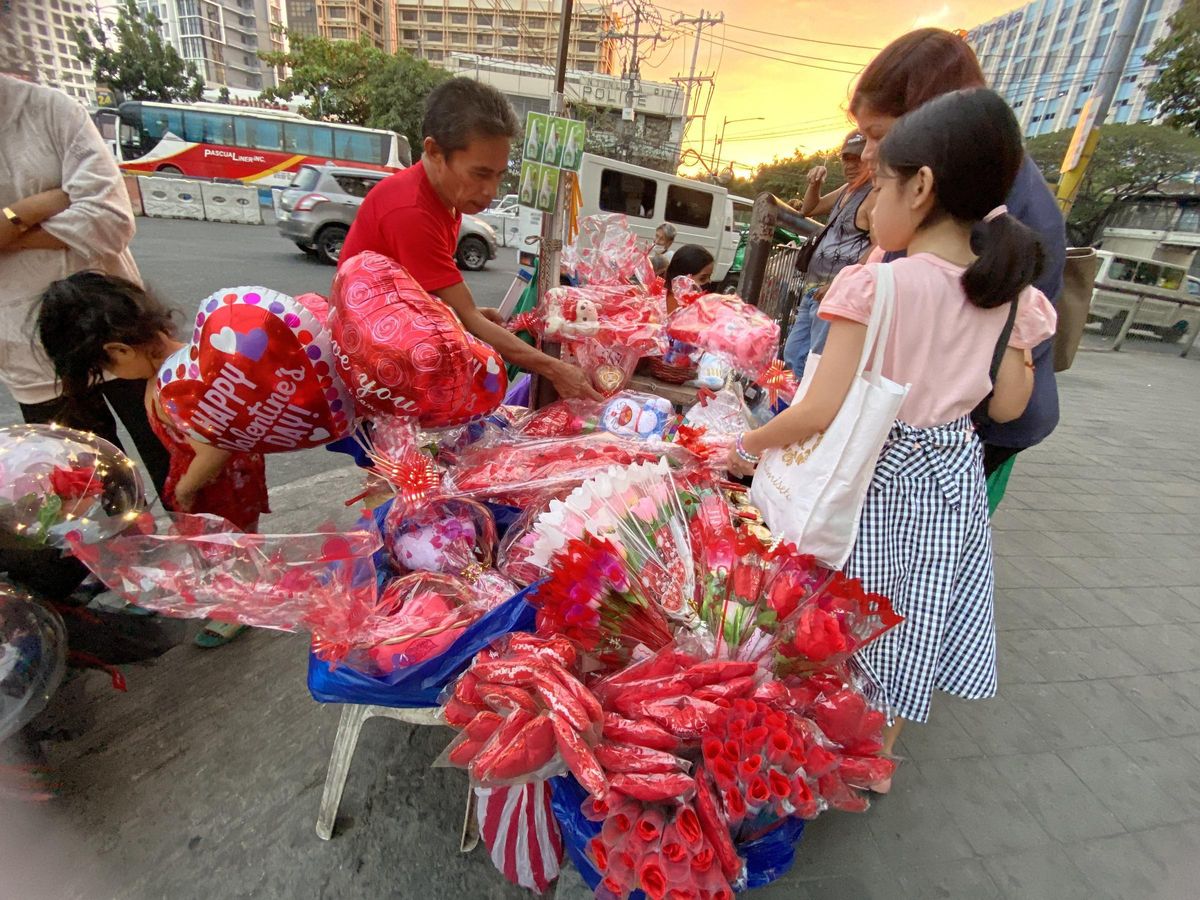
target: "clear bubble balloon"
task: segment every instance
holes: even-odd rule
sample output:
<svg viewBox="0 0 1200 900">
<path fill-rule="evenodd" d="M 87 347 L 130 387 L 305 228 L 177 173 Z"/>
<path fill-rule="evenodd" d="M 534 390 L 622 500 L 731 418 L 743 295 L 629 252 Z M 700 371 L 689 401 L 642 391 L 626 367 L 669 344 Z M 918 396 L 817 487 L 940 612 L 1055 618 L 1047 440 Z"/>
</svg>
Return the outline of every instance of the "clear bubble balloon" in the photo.
<svg viewBox="0 0 1200 900">
<path fill-rule="evenodd" d="M 146 509 L 142 479 L 134 463 L 113 444 L 94 435 L 55 425 L 14 425 L 0 428 L 0 546 L 12 548 L 67 547 L 67 536 L 76 531 L 83 543 L 94 543 L 125 530 Z"/>
<path fill-rule="evenodd" d="M 26 593 L 0 579 L 0 742 L 15 733 L 42 710 L 62 680 L 65 669 L 67 650 L 67 637 L 61 618 L 50 608 L 34 600 Z"/>
</svg>

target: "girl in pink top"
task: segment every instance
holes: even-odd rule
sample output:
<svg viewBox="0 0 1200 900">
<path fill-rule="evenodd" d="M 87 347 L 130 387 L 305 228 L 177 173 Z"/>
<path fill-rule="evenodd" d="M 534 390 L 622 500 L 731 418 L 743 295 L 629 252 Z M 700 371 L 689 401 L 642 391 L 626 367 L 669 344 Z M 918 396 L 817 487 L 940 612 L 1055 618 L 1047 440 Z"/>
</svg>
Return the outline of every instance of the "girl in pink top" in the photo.
<svg viewBox="0 0 1200 900">
<path fill-rule="evenodd" d="M 907 251 L 907 257 L 891 263 L 895 285 L 895 312 L 883 363 L 884 376 L 912 386 L 879 460 L 863 511 L 858 540 L 844 571 L 891 600 L 906 621 L 857 657 L 880 688 L 896 718 L 886 734 L 885 751 L 891 753 L 905 718 L 925 722 L 934 688 L 973 700 L 993 696 L 996 688 L 992 553 L 981 444 L 971 425 L 970 412 L 991 394 L 987 410 L 994 421 L 1011 421 L 1022 413 L 1034 387 L 1030 350 L 1053 333 L 1056 315 L 1046 297 L 1030 286 L 1041 270 L 1042 252 L 1036 236 L 1002 207 L 1024 157 L 1019 126 L 1004 100 L 989 90 L 975 89 L 942 95 L 899 119 L 880 146 L 875 180 L 874 235 L 882 251 Z M 747 474 L 762 451 L 803 441 L 828 427 L 842 404 L 856 371 L 874 298 L 877 263 L 845 268 L 831 285 L 819 312 L 832 323 L 821 362 L 804 397 L 762 428 L 742 434 L 729 460 L 730 471 Z M 994 375 L 991 366 L 1011 315 L 1012 327 Z"/>
</svg>

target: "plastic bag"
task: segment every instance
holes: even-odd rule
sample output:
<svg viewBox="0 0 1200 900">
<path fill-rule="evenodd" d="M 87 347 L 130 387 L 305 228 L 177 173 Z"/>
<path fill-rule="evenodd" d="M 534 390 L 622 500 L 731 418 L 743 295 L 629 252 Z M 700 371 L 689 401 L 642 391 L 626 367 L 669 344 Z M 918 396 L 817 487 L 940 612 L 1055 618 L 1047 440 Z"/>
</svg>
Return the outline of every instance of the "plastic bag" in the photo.
<svg viewBox="0 0 1200 900">
<path fill-rule="evenodd" d="M 575 241 L 563 251 L 563 265 L 580 283 L 614 285 L 635 282 L 649 288 L 656 280 L 646 249 L 635 234 L 630 231 L 626 217 L 621 214 L 599 214 L 582 218 L 579 223 L 579 231 Z"/>
<path fill-rule="evenodd" d="M 623 390 L 605 401 L 573 400 L 557 400 L 540 410 L 522 424 L 518 435 L 526 438 L 563 437 L 602 431 L 630 440 L 667 440 L 674 433 L 678 418 L 670 401 L 664 398 L 631 390 Z"/>
<path fill-rule="evenodd" d="M 523 506 L 539 495 L 562 488 L 572 488 L 609 466 L 656 460 L 671 449 L 620 439 L 606 433 L 596 433 L 561 439 L 545 439 L 467 448 L 448 470 L 440 490 L 442 495 L 486 498 L 508 505 Z"/>
<path fill-rule="evenodd" d="M 734 369 L 756 378 L 766 372 L 778 355 L 779 324 L 762 312 L 733 295 L 705 294 L 695 297 L 688 291 L 674 293 L 682 303 L 668 319 L 667 332 L 669 337 L 701 348 L 725 359 Z"/>
<path fill-rule="evenodd" d="M 385 584 L 375 607 L 365 621 L 354 630 L 354 645 L 349 651 L 320 639 L 314 639 L 313 650 L 319 657 L 336 660 L 345 655 L 345 663 L 369 674 L 383 674 L 428 660 L 445 652 L 469 625 L 517 592 L 517 588 L 493 570 L 488 570 L 473 581 L 439 573 L 417 572 L 395 579 Z"/>
<path fill-rule="evenodd" d="M 174 616 L 208 618 L 285 631 L 310 631 L 330 641 L 353 644 L 357 637 L 355 630 L 370 614 L 376 603 L 376 577 L 373 556 L 381 547 L 380 535 L 368 521 L 355 531 L 281 535 L 243 534 L 223 519 L 210 515 L 171 514 L 162 533 L 128 533 L 107 539 L 102 545 L 73 545 L 73 552 L 111 589 L 140 606 Z"/>
<path fill-rule="evenodd" d="M 366 704 L 395 707 L 439 707 L 440 696 L 447 686 L 462 674 L 479 651 L 487 647 L 500 636 L 514 632 L 531 632 L 535 624 L 535 609 L 526 602 L 527 589 L 512 597 L 467 627 L 443 653 L 426 661 L 384 675 L 372 676 L 345 666 L 336 667 L 310 654 L 307 682 L 310 693 L 317 702 Z"/>
<path fill-rule="evenodd" d="M 483 504 L 465 499 L 446 499 L 432 502 L 410 511 L 395 504 L 387 516 L 384 533 L 385 541 L 395 563 L 402 570 L 463 574 L 469 578 L 482 567 L 489 566 L 495 553 L 496 527 L 492 514 Z"/>
</svg>

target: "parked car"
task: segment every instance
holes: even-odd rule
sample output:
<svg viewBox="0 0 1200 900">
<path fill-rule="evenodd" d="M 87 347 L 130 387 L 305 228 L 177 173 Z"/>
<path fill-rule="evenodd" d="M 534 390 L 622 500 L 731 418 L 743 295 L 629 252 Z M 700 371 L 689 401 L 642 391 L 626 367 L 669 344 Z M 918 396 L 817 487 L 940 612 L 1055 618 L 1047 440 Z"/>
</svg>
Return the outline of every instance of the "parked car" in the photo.
<svg viewBox="0 0 1200 900">
<path fill-rule="evenodd" d="M 348 167 L 304 165 L 298 171 L 288 188 L 281 193 L 276 226 L 283 237 L 294 242 L 301 250 L 329 265 L 336 265 L 351 225 L 364 198 L 389 173 Z M 472 271 L 483 269 L 487 262 L 497 255 L 497 240 L 494 228 L 473 216 L 464 215 L 460 228 L 456 256 L 458 267 Z"/>
<path fill-rule="evenodd" d="M 1195 279 L 1188 276 L 1186 268 L 1157 260 L 1135 257 L 1102 250 L 1096 252 L 1100 259 L 1087 321 L 1100 323 L 1102 335 L 1112 336 L 1118 333 L 1140 295 L 1145 297 L 1131 328 L 1152 332 L 1166 342 L 1175 343 L 1193 328 L 1200 327 L 1200 308 L 1182 304 L 1180 300 L 1197 300 Z"/>
</svg>

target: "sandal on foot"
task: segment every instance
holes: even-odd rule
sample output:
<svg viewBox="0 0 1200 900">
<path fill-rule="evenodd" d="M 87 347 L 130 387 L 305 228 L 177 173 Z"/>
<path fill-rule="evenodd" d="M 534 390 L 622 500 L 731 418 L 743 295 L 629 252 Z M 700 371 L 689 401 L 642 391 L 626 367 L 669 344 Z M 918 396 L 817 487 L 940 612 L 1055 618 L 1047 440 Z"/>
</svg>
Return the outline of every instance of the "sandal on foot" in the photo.
<svg viewBox="0 0 1200 900">
<path fill-rule="evenodd" d="M 204 624 L 203 629 L 195 638 L 196 646 L 206 649 L 210 649 L 225 645 L 246 630 L 248 626 L 232 623 L 221 622 L 213 620 L 207 620 Z"/>
</svg>

